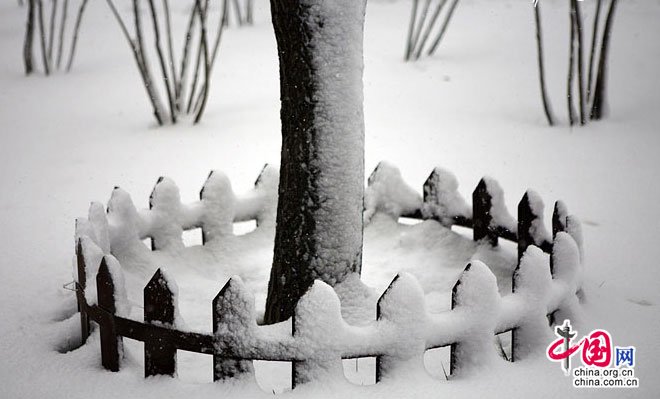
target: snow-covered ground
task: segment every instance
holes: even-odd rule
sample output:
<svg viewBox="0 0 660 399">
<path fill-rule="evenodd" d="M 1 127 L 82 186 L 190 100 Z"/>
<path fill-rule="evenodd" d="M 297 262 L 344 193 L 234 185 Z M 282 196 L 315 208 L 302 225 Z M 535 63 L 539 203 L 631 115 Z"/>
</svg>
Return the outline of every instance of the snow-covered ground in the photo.
<svg viewBox="0 0 660 399">
<path fill-rule="evenodd" d="M 284 397 L 500 397 L 610 396 L 655 397 L 660 391 L 656 368 L 660 350 L 657 338 L 660 327 L 660 269 L 655 265 L 660 256 L 660 208 L 657 204 L 660 138 L 656 112 L 660 107 L 660 45 L 660 2 L 645 0 L 621 1 L 615 22 L 610 73 L 610 117 L 584 127 L 546 127 L 538 93 L 531 1 L 462 0 L 446 37 L 436 56 L 410 65 L 401 62 L 410 2 L 369 0 L 365 31 L 365 102 L 367 171 L 384 158 L 399 166 L 405 180 L 419 189 L 435 165 L 454 171 L 466 199 L 482 175 L 498 178 L 512 212 L 526 188 L 535 188 L 549 205 L 559 198 L 584 222 L 587 302 L 583 321 L 576 326 L 581 334 L 596 327 L 609 330 L 618 346 L 636 345 L 639 390 L 575 390 L 557 366 L 541 356 L 512 364 L 504 363 L 466 378 L 450 381 L 418 373 L 366 387 L 345 384 L 329 387 L 313 384 L 280 394 Z M 140 348 L 129 350 L 123 371 L 114 375 L 101 369 L 97 337 L 83 348 L 66 354 L 58 352 L 75 326 L 73 294 L 61 287 L 71 280 L 74 218 L 85 215 L 90 200 L 106 202 L 114 185 L 122 185 L 140 209 L 145 207 L 153 184 L 160 175 L 170 176 L 179 185 L 183 201 L 193 201 L 211 168 L 227 172 L 236 192 L 248 191 L 264 163 L 279 163 L 279 96 L 276 50 L 266 1 L 257 1 L 256 26 L 226 31 L 205 117 L 199 127 L 184 123 L 157 129 L 127 46 L 104 2 L 90 2 L 73 73 L 67 75 L 23 77 L 21 59 L 24 11 L 11 0 L 0 5 L 0 160 L 0 226 L 0 280 L 3 286 L 0 302 L 0 396 L 9 398 L 106 397 L 272 397 L 251 381 L 226 384 L 201 383 L 196 369 L 180 370 L 181 378 L 142 379 Z M 440 261 L 433 250 L 414 254 L 408 236 L 392 244 L 378 234 L 398 238 L 384 222 L 366 233 L 364 275 L 379 293 L 399 270 L 406 270 L 424 280 L 443 281 L 431 266 L 462 264 L 471 243 L 454 238 L 461 251 L 448 251 Z M 566 0 L 542 0 L 547 54 L 548 84 L 556 113 L 564 117 L 568 24 Z M 249 260 L 254 276 L 266 276 L 270 263 L 269 248 L 260 248 Z M 257 375 L 264 387 L 278 387 L 279 374 L 266 372 Z M 174 5 L 175 20 L 181 25 L 186 15 L 183 4 Z M 590 24 L 592 1 L 584 1 L 584 12 Z M 181 355 L 181 361 L 197 365 L 197 359 Z M 440 237 L 442 233 L 424 232 L 425 239 Z"/>
</svg>

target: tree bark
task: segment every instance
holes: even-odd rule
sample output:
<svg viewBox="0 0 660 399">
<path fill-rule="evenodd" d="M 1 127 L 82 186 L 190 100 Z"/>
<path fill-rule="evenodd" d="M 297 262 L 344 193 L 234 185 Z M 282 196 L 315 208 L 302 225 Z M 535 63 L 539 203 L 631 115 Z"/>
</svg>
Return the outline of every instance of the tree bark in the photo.
<svg viewBox="0 0 660 399">
<path fill-rule="evenodd" d="M 609 9 L 605 24 L 600 53 L 598 71 L 594 91 L 594 97 L 590 117 L 594 120 L 598 120 L 604 117 L 606 104 L 606 90 L 607 68 L 609 49 L 612 27 L 617 0 L 612 0 Z"/>
<path fill-rule="evenodd" d="M 268 323 L 283 321 L 291 316 L 298 300 L 317 278 L 333 286 L 361 270 L 362 248 L 362 219 L 364 184 L 364 132 L 362 82 L 363 59 L 362 54 L 363 29 L 366 0 L 271 0 L 272 19 L 277 40 L 280 71 L 282 146 L 275 246 L 264 321 Z"/>
</svg>

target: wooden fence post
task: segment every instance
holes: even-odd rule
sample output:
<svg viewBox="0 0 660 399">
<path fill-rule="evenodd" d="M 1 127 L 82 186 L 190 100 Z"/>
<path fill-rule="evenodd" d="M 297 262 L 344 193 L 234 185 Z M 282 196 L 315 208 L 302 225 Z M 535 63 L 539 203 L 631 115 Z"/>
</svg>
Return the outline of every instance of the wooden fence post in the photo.
<svg viewBox="0 0 660 399">
<path fill-rule="evenodd" d="M 224 346 L 230 347 L 235 346 L 231 342 L 238 337 L 226 336 L 221 336 L 225 331 L 219 331 L 219 326 L 224 323 L 237 323 L 243 328 L 250 328 L 245 324 L 254 322 L 253 316 L 254 316 L 253 300 L 247 296 L 251 295 L 245 289 L 241 281 L 232 276 L 213 300 L 212 306 L 213 332 L 215 338 L 218 342 L 224 340 Z M 213 354 L 213 367 L 214 365 L 213 377 L 214 381 L 230 379 L 245 373 L 252 373 L 253 369 L 251 360 L 242 360 L 225 357 L 219 354 Z"/>
<path fill-rule="evenodd" d="M 450 346 L 450 370 L 449 375 L 455 375 L 456 370 L 459 362 L 458 357 L 459 343 L 452 343 Z M 451 310 L 453 310 L 457 307 L 458 303 L 457 299 L 458 293 L 459 288 L 462 283 L 460 277 L 455 284 L 452 289 L 451 306 Z M 471 264 L 468 264 L 465 268 L 461 276 L 461 277 L 471 269 Z"/>
<path fill-rule="evenodd" d="M 156 323 L 172 327 L 175 321 L 176 307 L 175 290 L 171 288 L 171 283 L 159 268 L 144 289 L 143 293 L 144 297 L 144 319 L 145 323 Z M 165 340 L 154 338 L 144 341 L 145 369 L 145 377 L 157 375 L 164 375 L 175 376 L 176 372 L 176 361 L 177 351 L 175 346 Z"/>
<path fill-rule="evenodd" d="M 76 246 L 76 259 L 78 280 L 76 286 L 77 303 L 81 321 L 81 345 L 85 344 L 90 334 L 90 324 L 89 317 L 86 310 L 85 292 L 86 284 L 86 266 L 82 243 L 82 238 L 79 238 Z"/>
<path fill-rule="evenodd" d="M 533 213 L 529 200 L 528 192 L 526 192 L 518 205 L 518 265 L 519 265 L 523 255 L 529 246 L 536 244 L 531 231 L 533 222 L 538 216 Z"/>
<path fill-rule="evenodd" d="M 556 236 L 559 232 L 565 232 L 567 228 L 567 224 L 568 212 L 566 205 L 561 201 L 556 201 L 554 208 L 552 219 L 552 230 L 553 244 Z M 550 255 L 550 271 L 552 276 L 554 277 L 555 261 L 555 251 L 553 250 Z M 554 322 L 553 316 L 551 314 L 549 321 L 552 325 Z"/>
<path fill-rule="evenodd" d="M 436 167 L 428 177 L 423 186 L 423 194 L 422 217 L 435 219 L 444 226 L 450 228 L 454 224 L 463 225 L 471 225 L 471 219 L 470 208 L 458 192 L 458 182 L 452 174 L 440 168 Z"/>
<path fill-rule="evenodd" d="M 554 208 L 552 219 L 552 235 L 554 240 L 558 232 L 566 231 L 567 223 L 568 211 L 566 206 L 563 201 L 556 201 Z"/>
<path fill-rule="evenodd" d="M 104 314 L 100 323 L 100 335 L 102 364 L 105 369 L 112 371 L 119 371 L 119 363 L 121 339 L 117 334 L 114 320 L 114 316 L 116 312 L 115 293 L 115 285 L 107 264 L 106 258 L 104 257 L 99 267 L 98 273 L 96 277 L 97 285 L 97 293 L 98 305 Z"/>
<path fill-rule="evenodd" d="M 498 242 L 498 238 L 496 230 L 491 226 L 493 218 L 491 214 L 492 204 L 492 197 L 489 192 L 485 179 L 482 178 L 473 192 L 473 237 L 474 241 L 479 241 L 486 238 L 492 246 L 497 246 Z"/>
<path fill-rule="evenodd" d="M 382 318 L 382 312 L 381 308 L 384 299 L 391 290 L 400 277 L 398 273 L 387 287 L 387 288 L 379 298 L 377 303 L 376 314 L 376 318 L 379 322 Z M 385 373 L 387 360 L 384 356 L 377 356 L 376 359 L 376 376 L 375 374 L 376 383 L 380 382 L 382 378 Z"/>
</svg>

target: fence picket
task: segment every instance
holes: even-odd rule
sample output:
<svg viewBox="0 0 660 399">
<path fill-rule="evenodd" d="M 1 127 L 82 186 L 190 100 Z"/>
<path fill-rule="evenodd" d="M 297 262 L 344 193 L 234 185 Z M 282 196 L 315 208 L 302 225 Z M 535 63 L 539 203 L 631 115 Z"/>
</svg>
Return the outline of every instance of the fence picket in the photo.
<svg viewBox="0 0 660 399">
<path fill-rule="evenodd" d="M 486 181 L 482 178 L 473 192 L 473 237 L 474 241 L 479 241 L 486 238 L 492 246 L 497 246 L 498 242 L 498 236 L 496 230 L 491 227 L 493 219 L 491 214 L 492 204 L 492 197 L 488 190 Z"/>
<path fill-rule="evenodd" d="M 238 338 L 227 333 L 231 331 L 235 333 L 238 328 L 244 331 L 249 331 L 251 326 L 256 324 L 254 316 L 254 308 L 253 299 L 240 280 L 233 276 L 223 287 L 214 299 L 212 304 L 213 308 L 213 334 L 219 342 L 215 347 L 230 348 L 236 345 L 232 340 Z M 217 354 L 213 354 L 213 377 L 214 381 L 233 378 L 246 373 L 253 373 L 252 361 L 234 359 Z"/>
<path fill-rule="evenodd" d="M 106 257 L 104 257 L 99 267 L 98 273 L 96 277 L 97 286 L 98 306 L 103 312 L 103 316 L 100 322 L 100 338 L 102 363 L 103 367 L 111 371 L 119 371 L 119 367 L 120 349 L 122 338 L 117 335 L 113 316 L 116 314 L 115 293 L 115 284 L 107 264 Z"/>
<path fill-rule="evenodd" d="M 79 237 L 77 241 L 76 250 L 77 276 L 77 284 L 76 288 L 78 309 L 80 313 L 81 325 L 81 345 L 85 344 L 90 334 L 90 324 L 89 317 L 86 311 L 84 295 L 86 284 L 86 266 L 82 243 L 82 238 Z"/>
<path fill-rule="evenodd" d="M 166 275 L 159 268 L 144 289 L 144 319 L 145 323 L 165 325 L 170 327 L 174 325 L 176 312 L 177 303 L 175 295 L 177 289 L 173 287 L 174 282 L 169 281 Z M 144 344 L 145 366 L 145 377 L 157 375 L 167 375 L 174 376 L 176 373 L 176 363 L 177 351 L 176 347 L 165 341 L 158 338 L 147 340 Z"/>
<path fill-rule="evenodd" d="M 552 231 L 553 239 L 555 238 L 558 232 L 566 231 L 566 227 L 567 222 L 568 212 L 567 208 L 564 202 L 559 200 L 555 202 L 552 220 Z"/>
<path fill-rule="evenodd" d="M 152 250 L 161 250 L 170 248 L 175 249 L 180 249 L 184 247 L 182 237 L 183 231 L 181 223 L 181 209 L 182 207 L 179 190 L 175 183 L 171 179 L 160 176 L 149 197 L 149 207 L 152 221 L 151 242 Z"/>
<path fill-rule="evenodd" d="M 424 183 L 423 188 L 423 199 L 422 214 L 424 218 L 432 218 L 438 221 L 444 226 L 450 228 L 453 224 L 464 225 L 471 225 L 471 220 L 470 208 L 462 197 L 458 192 L 458 183 L 455 177 L 451 173 L 440 168 L 435 168 Z"/>
</svg>

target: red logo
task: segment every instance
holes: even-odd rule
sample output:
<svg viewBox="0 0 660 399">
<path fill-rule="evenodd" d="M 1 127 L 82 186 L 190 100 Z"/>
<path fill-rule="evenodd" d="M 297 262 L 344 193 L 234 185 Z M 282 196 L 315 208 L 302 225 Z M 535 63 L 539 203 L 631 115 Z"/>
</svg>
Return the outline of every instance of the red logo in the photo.
<svg viewBox="0 0 660 399">
<path fill-rule="evenodd" d="M 550 345 L 547 350 L 547 355 L 550 360 L 562 362 L 562 367 L 567 375 L 570 373 L 570 358 L 580 349 L 582 349 L 582 362 L 587 366 L 592 366 L 604 368 L 610 366 L 612 358 L 612 340 L 610 334 L 604 330 L 594 330 L 589 335 L 584 337 L 576 344 L 572 345 L 571 342 L 578 332 L 572 330 L 569 320 L 565 320 L 561 327 L 557 327 L 555 333 L 560 337 Z"/>
</svg>

